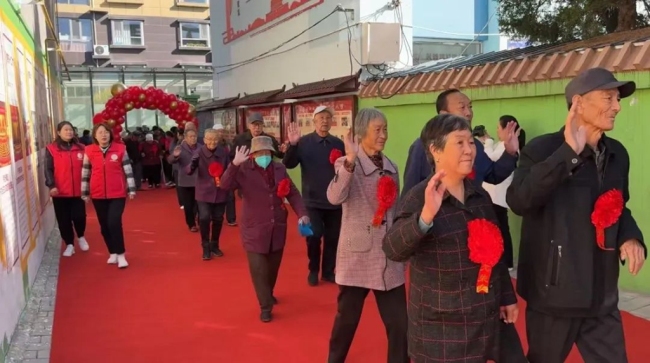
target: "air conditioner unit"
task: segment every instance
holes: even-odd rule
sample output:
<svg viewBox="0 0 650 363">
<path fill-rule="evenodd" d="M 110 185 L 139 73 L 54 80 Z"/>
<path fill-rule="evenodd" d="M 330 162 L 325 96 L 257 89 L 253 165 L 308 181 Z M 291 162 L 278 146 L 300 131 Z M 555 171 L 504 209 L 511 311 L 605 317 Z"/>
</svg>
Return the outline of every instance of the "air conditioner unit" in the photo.
<svg viewBox="0 0 650 363">
<path fill-rule="evenodd" d="M 110 57 L 110 53 L 109 46 L 107 45 L 94 45 L 93 50 L 93 58 L 108 58 Z"/>
<path fill-rule="evenodd" d="M 366 22 L 361 24 L 361 46 L 360 63 L 363 65 L 374 65 L 392 62 L 398 62 L 400 59 L 400 47 L 402 38 L 401 27 L 400 23 L 386 23 Z"/>
</svg>

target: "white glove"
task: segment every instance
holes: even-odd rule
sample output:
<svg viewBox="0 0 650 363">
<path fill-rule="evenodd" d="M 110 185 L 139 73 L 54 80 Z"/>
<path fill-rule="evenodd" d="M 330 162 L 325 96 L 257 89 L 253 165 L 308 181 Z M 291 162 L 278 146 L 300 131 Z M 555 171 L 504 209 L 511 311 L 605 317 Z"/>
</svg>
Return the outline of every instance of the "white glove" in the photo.
<svg viewBox="0 0 650 363">
<path fill-rule="evenodd" d="M 236 152 L 232 162 L 233 165 L 238 166 L 240 165 L 248 159 L 250 153 L 247 147 L 245 146 L 241 146 L 236 148 Z"/>
</svg>

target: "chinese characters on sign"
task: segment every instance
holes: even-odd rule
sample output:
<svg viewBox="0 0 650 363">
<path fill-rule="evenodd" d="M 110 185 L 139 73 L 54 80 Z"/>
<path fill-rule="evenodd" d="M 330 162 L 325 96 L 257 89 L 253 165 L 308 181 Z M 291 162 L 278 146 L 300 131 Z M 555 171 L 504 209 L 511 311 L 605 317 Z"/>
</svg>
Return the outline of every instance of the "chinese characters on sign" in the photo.
<svg viewBox="0 0 650 363">
<path fill-rule="evenodd" d="M 353 97 L 333 99 L 326 99 L 318 101 L 308 101 L 295 104 L 295 121 L 301 129 L 301 134 L 305 135 L 314 131 L 314 127 L 312 123 L 313 113 L 318 105 L 324 105 L 329 107 L 334 110 L 333 120 L 330 134 L 342 139 L 348 133 L 348 129 L 352 127 L 354 107 L 354 100 Z"/>
</svg>

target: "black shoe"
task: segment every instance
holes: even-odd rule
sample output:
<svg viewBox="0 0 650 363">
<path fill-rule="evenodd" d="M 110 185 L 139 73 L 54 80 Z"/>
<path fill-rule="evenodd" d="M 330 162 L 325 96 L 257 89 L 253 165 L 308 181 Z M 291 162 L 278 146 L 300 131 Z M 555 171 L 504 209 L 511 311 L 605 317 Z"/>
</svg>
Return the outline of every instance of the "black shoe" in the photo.
<svg viewBox="0 0 650 363">
<path fill-rule="evenodd" d="M 278 300 L 277 299 L 275 296 L 272 296 L 272 300 L 273 304 L 274 305 L 278 304 Z"/>
<path fill-rule="evenodd" d="M 311 286 L 317 286 L 318 284 L 318 273 L 309 273 L 308 278 L 308 284 Z"/>
<path fill-rule="evenodd" d="M 211 243 L 210 246 L 211 253 L 216 257 L 223 257 L 224 255 L 222 251 L 217 247 L 216 243 Z"/>
<path fill-rule="evenodd" d="M 335 274 L 326 274 L 328 275 L 323 275 L 321 278 L 321 280 L 332 283 L 335 283 Z"/>
<path fill-rule="evenodd" d="M 212 257 L 210 248 L 209 244 L 205 243 L 203 245 L 202 243 L 203 250 L 202 259 L 205 261 L 210 260 Z"/>
<path fill-rule="evenodd" d="M 260 320 L 265 323 L 271 322 L 272 320 L 272 315 L 271 311 L 262 311 L 260 315 Z"/>
</svg>

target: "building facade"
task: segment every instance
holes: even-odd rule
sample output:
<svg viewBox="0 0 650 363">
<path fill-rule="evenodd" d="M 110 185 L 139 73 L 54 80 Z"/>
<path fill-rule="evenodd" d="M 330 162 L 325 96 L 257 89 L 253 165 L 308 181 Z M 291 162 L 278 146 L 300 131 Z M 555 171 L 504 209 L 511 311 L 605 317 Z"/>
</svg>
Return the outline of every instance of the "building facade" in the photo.
<svg viewBox="0 0 650 363">
<path fill-rule="evenodd" d="M 393 1 L 398 7 L 386 5 L 392 2 L 385 0 L 267 0 L 246 1 L 227 0 L 214 3 L 211 9 L 211 35 L 213 42 L 214 97 L 224 98 L 280 89 L 285 85 L 288 90 L 297 85 L 352 75 L 362 68 L 361 23 L 369 22 L 410 24 L 412 20 L 411 0 Z M 412 55 L 412 37 L 410 28 L 404 28 L 401 35 L 397 34 L 401 41 L 397 66 L 411 65 Z"/>
<path fill-rule="evenodd" d="M 445 0 L 413 0 L 413 43 L 414 64 L 418 64 L 433 60 L 452 58 L 464 55 L 471 55 L 501 50 L 503 48 L 499 34 L 498 17 L 498 4 L 496 0 L 457 0 L 453 2 Z"/>
<path fill-rule="evenodd" d="M 92 127 L 92 115 L 103 110 L 105 102 L 110 98 L 110 86 L 120 81 L 128 86 L 156 87 L 177 95 L 198 94 L 202 99 L 211 98 L 212 62 L 209 13 L 209 0 L 57 0 L 57 26 L 62 50 L 69 70 L 70 78 L 64 82 L 65 117 L 81 130 Z M 127 116 L 127 127 L 160 125 L 164 127 L 174 126 L 174 122 L 156 111 L 144 110 L 132 110 Z"/>
</svg>

